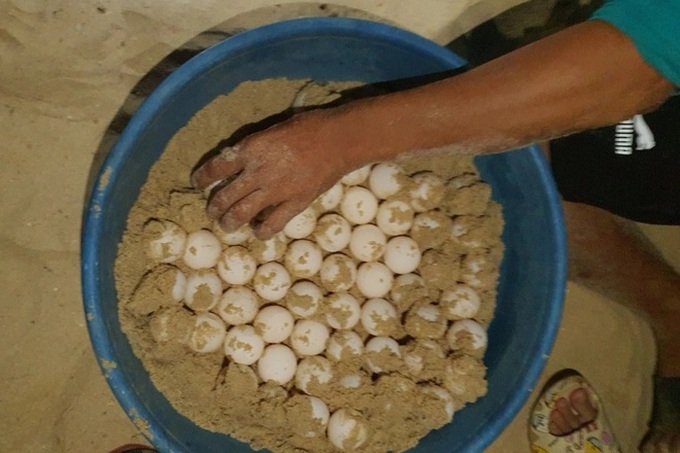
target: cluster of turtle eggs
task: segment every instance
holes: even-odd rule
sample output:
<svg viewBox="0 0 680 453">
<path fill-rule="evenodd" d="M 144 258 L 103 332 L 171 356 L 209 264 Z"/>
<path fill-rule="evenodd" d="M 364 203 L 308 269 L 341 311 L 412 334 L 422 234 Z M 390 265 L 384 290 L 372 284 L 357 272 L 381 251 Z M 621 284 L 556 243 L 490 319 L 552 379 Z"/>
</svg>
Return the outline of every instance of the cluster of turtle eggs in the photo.
<svg viewBox="0 0 680 453">
<path fill-rule="evenodd" d="M 381 163 L 359 169 L 349 174 L 288 223 L 282 233 L 267 241 L 255 241 L 248 225 L 228 234 L 218 228 L 187 232 L 169 220 L 152 220 L 147 225 L 146 253 L 157 263 L 183 263 L 188 272 L 177 270 L 171 297 L 195 312 L 195 326 L 186 343 L 196 353 L 211 353 L 222 350 L 228 359 L 239 364 L 252 366 L 262 380 L 285 385 L 292 381 L 304 393 L 313 378 L 321 383 L 329 381 L 332 375 L 328 359 L 337 361 L 348 352 L 357 355 L 385 350 L 400 355 L 399 343 L 389 335 L 401 318 L 395 306 L 400 287 L 423 282 L 417 272 L 421 259 L 421 250 L 409 233 L 414 228 L 426 228 L 435 222 L 428 214 L 442 199 L 445 182 L 433 173 L 424 172 L 409 176 L 395 163 Z M 447 319 L 442 325 L 452 349 L 463 331 L 474 347 L 483 350 L 486 346 L 486 330 L 472 319 L 479 308 L 480 298 L 471 286 L 460 284 L 453 289 L 443 292 L 438 304 L 419 308 L 417 315 L 428 322 L 443 317 Z M 348 437 L 352 432 L 352 448 L 358 448 L 366 439 L 366 430 L 360 418 L 350 409 L 338 409 L 331 415 L 328 407 L 320 398 L 309 395 L 313 416 L 325 426 L 330 443 L 341 449 L 347 446 Z M 159 342 L 172 333 L 162 317 L 155 320 L 154 336 Z M 360 324 L 369 335 L 366 342 L 353 328 Z M 405 179 L 410 183 L 407 197 L 393 197 L 404 188 Z M 381 372 L 379 366 L 367 361 L 372 372 Z M 324 304 L 325 319 L 315 315 Z M 444 399 L 450 398 L 442 388 Z"/>
</svg>

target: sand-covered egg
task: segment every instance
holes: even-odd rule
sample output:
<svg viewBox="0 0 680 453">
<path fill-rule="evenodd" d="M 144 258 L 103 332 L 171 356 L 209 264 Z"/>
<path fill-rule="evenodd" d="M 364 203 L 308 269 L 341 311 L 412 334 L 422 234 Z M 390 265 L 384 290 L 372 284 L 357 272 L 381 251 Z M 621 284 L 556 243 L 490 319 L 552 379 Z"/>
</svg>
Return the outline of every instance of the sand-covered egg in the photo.
<svg viewBox="0 0 680 453">
<path fill-rule="evenodd" d="M 222 319 L 218 316 L 212 313 L 201 313 L 196 316 L 195 326 L 189 341 L 189 345 L 192 350 L 199 353 L 209 353 L 219 351 L 223 346 L 226 335 L 226 327 Z"/>
<path fill-rule="evenodd" d="M 344 292 L 331 294 L 327 297 L 326 306 L 326 321 L 328 325 L 335 329 L 351 329 L 359 322 L 361 315 L 361 306 L 358 300 L 351 294 Z"/>
<path fill-rule="evenodd" d="M 298 355 L 307 356 L 311 356 L 321 354 L 326 348 L 330 333 L 327 324 L 312 320 L 300 320 L 296 322 L 290 337 L 290 344 L 293 349 Z"/>
<path fill-rule="evenodd" d="M 357 279 L 357 267 L 353 260 L 349 257 L 341 253 L 336 253 L 327 256 L 323 262 L 319 273 L 322 284 L 326 290 L 336 292 L 347 291 L 353 287 Z"/>
<path fill-rule="evenodd" d="M 257 332 L 263 339 L 266 343 L 280 343 L 286 340 L 291 334 L 293 330 L 295 321 L 292 314 L 284 307 L 277 305 L 270 305 L 260 310 L 256 316 L 253 323 Z"/>
<path fill-rule="evenodd" d="M 382 202 L 379 207 L 376 216 L 376 224 L 387 236 L 395 236 L 407 234 L 410 230 L 413 224 L 415 214 L 413 208 L 403 200 L 394 200 L 387 200 Z"/>
<path fill-rule="evenodd" d="M 285 226 L 283 231 L 286 236 L 292 239 L 301 239 L 310 235 L 315 229 L 317 221 L 317 215 L 313 208 L 309 207 L 304 210 L 292 218 Z"/>
<path fill-rule="evenodd" d="M 217 307 L 214 310 L 224 321 L 231 325 L 237 325 L 249 323 L 254 319 L 258 312 L 259 308 L 259 301 L 258 297 L 254 291 L 244 286 L 233 286 L 224 292 Z"/>
<path fill-rule="evenodd" d="M 416 185 L 409 191 L 410 201 L 411 205 L 416 212 L 424 212 L 435 208 L 441 203 L 446 191 L 446 187 L 443 179 L 431 172 L 422 172 L 413 176 L 413 180 Z"/>
<path fill-rule="evenodd" d="M 314 237 L 318 245 L 324 250 L 331 253 L 339 251 L 347 247 L 350 241 L 352 232 L 352 228 L 349 222 L 343 217 L 338 214 L 332 213 L 325 215 L 318 220 L 316 229 L 314 233 Z"/>
<path fill-rule="evenodd" d="M 333 210 L 338 207 L 344 194 L 344 189 L 342 184 L 338 182 L 328 190 L 319 196 L 313 205 L 320 207 L 321 211 L 325 212 Z"/>
<path fill-rule="evenodd" d="M 329 441 L 337 448 L 342 451 L 356 451 L 365 443 L 368 438 L 368 430 L 365 423 L 362 418 L 361 413 L 355 410 L 342 408 L 335 411 L 329 419 L 327 431 Z"/>
<path fill-rule="evenodd" d="M 287 236 L 282 232 L 277 234 L 269 239 L 263 241 L 258 239 L 252 239 L 249 243 L 249 249 L 253 257 L 260 263 L 265 263 L 280 260 L 285 254 L 288 242 Z"/>
<path fill-rule="evenodd" d="M 216 306 L 222 293 L 222 282 L 218 275 L 213 271 L 200 271 L 187 276 L 186 291 L 184 297 L 184 301 L 185 305 L 195 311 L 207 311 Z"/>
<path fill-rule="evenodd" d="M 455 351 L 460 350 L 470 353 L 483 353 L 486 348 L 488 339 L 486 330 L 480 324 L 473 320 L 469 319 L 465 319 L 453 322 L 446 335 L 447 340 L 450 348 Z"/>
<path fill-rule="evenodd" d="M 467 285 L 459 284 L 452 289 L 443 291 L 440 297 L 439 304 L 442 308 L 445 316 L 451 320 L 457 320 L 471 318 L 475 317 L 479 310 L 481 305 L 481 300 L 479 295 L 476 290 Z"/>
<path fill-rule="evenodd" d="M 285 297 L 292 283 L 290 275 L 283 265 L 275 262 L 269 262 L 257 268 L 253 281 L 253 285 L 255 290 L 259 296 L 268 301 L 273 302 L 279 301 Z"/>
<path fill-rule="evenodd" d="M 233 245 L 240 245 L 245 243 L 253 237 L 253 232 L 251 227 L 248 223 L 243 225 L 236 230 L 228 233 L 221 228 L 218 222 L 215 222 L 212 229 L 213 232 L 223 244 L 230 246 Z"/>
<path fill-rule="evenodd" d="M 352 232 L 349 247 L 350 251 L 354 257 L 360 261 L 366 262 L 379 260 L 383 255 L 387 241 L 385 234 L 376 226 L 371 224 L 356 226 Z"/>
<path fill-rule="evenodd" d="M 257 333 L 254 327 L 247 325 L 239 325 L 231 328 L 227 333 L 224 343 L 224 349 L 225 355 L 236 363 L 244 365 L 251 365 L 258 361 L 262 355 L 265 347 L 265 342 Z"/>
<path fill-rule="evenodd" d="M 394 277 L 392 272 L 385 264 L 378 262 L 368 262 L 360 265 L 357 271 L 356 280 L 356 287 L 366 298 L 381 298 L 388 294 L 392 286 Z"/>
<path fill-rule="evenodd" d="M 149 221 L 144 225 L 143 234 L 146 245 L 146 254 L 153 260 L 159 263 L 171 263 L 183 256 L 185 249 L 187 238 L 187 233 L 178 225 L 168 220 L 154 220 Z"/>
<path fill-rule="evenodd" d="M 326 356 L 332 360 L 339 361 L 346 357 L 357 356 L 362 354 L 364 349 L 364 343 L 359 334 L 351 330 L 338 330 L 330 336 L 326 350 Z"/>
<path fill-rule="evenodd" d="M 347 186 L 351 186 L 358 185 L 364 183 L 367 179 L 371 171 L 371 166 L 370 164 L 350 172 L 341 178 L 342 183 Z"/>
<path fill-rule="evenodd" d="M 376 336 L 367 341 L 364 349 L 366 354 L 375 353 L 380 353 L 384 351 L 393 356 L 401 357 L 401 354 L 398 342 L 394 339 L 386 336 Z M 380 373 L 384 371 L 375 361 L 370 358 L 367 359 L 367 364 L 373 373 Z"/>
<path fill-rule="evenodd" d="M 281 344 L 273 344 L 266 347 L 262 355 L 257 363 L 257 370 L 260 377 L 264 382 L 272 381 L 280 385 L 285 385 L 292 380 L 295 375 L 297 367 L 297 359 L 294 353 L 288 346 Z"/>
<path fill-rule="evenodd" d="M 295 385 L 300 391 L 310 394 L 314 394 L 310 390 L 310 384 L 315 381 L 318 384 L 328 384 L 333 377 L 332 364 L 328 359 L 320 356 L 303 358 L 298 364 L 295 376 Z"/>
<path fill-rule="evenodd" d="M 389 162 L 383 162 L 377 164 L 373 167 L 369 176 L 369 188 L 379 199 L 386 199 L 395 194 L 404 188 L 403 179 L 405 176 L 404 170 L 397 164 Z"/>
<path fill-rule="evenodd" d="M 188 234 L 184 254 L 182 258 L 186 265 L 195 270 L 211 268 L 216 265 L 220 257 L 222 250 L 220 241 L 210 230 L 198 230 Z"/>
<path fill-rule="evenodd" d="M 391 271 L 397 274 L 406 274 L 414 272 L 419 266 L 421 259 L 421 252 L 418 245 L 415 240 L 407 236 L 397 236 L 389 240 L 385 246 L 384 263 Z"/>
<path fill-rule="evenodd" d="M 397 327 L 398 321 L 397 311 L 391 303 L 385 299 L 381 298 L 375 298 L 366 301 L 362 307 L 361 318 L 361 322 L 366 331 L 370 334 L 376 336 L 388 336 L 394 333 Z"/>
<path fill-rule="evenodd" d="M 323 298 L 323 292 L 319 286 L 310 281 L 301 280 L 292 285 L 285 299 L 287 307 L 293 315 L 299 318 L 308 318 L 313 316 L 317 312 L 320 303 Z"/>
<path fill-rule="evenodd" d="M 340 204 L 340 210 L 343 217 L 353 224 L 365 224 L 371 222 L 376 216 L 378 208 L 378 201 L 375 195 L 369 190 L 365 188 L 357 186 L 352 186 L 347 189 Z"/>
<path fill-rule="evenodd" d="M 220 277 L 227 283 L 234 285 L 244 285 L 250 282 L 254 276 L 257 268 L 257 263 L 255 259 L 245 247 L 239 246 L 228 246 L 222 253 L 222 255 L 217 263 L 217 271 Z"/>
<path fill-rule="evenodd" d="M 322 252 L 319 246 L 313 242 L 308 240 L 296 240 L 289 244 L 284 258 L 285 266 L 293 276 L 301 278 L 308 278 L 317 274 L 320 270 L 323 258 Z"/>
</svg>

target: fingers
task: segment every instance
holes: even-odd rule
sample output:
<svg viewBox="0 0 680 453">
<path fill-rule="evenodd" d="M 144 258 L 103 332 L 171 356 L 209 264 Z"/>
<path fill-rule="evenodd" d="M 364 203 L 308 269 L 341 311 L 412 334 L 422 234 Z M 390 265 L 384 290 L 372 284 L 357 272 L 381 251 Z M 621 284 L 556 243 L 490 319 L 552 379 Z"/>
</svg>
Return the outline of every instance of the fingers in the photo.
<svg viewBox="0 0 680 453">
<path fill-rule="evenodd" d="M 194 187 L 201 190 L 242 170 L 244 165 L 242 159 L 239 157 L 235 148 L 225 148 L 221 153 L 205 162 L 200 167 L 195 170 L 191 176 L 191 182 Z"/>
<path fill-rule="evenodd" d="M 284 202 L 277 206 L 270 212 L 265 217 L 259 226 L 255 229 L 255 236 L 262 240 L 265 240 L 270 238 L 279 231 L 281 231 L 292 218 L 299 213 L 304 210 L 305 206 L 296 203 L 288 202 Z"/>
<path fill-rule="evenodd" d="M 262 211 L 266 209 L 269 205 L 269 198 L 262 190 L 257 190 L 240 199 L 229 207 L 219 219 L 220 225 L 225 232 L 233 232 L 243 225 L 249 222 Z"/>
</svg>

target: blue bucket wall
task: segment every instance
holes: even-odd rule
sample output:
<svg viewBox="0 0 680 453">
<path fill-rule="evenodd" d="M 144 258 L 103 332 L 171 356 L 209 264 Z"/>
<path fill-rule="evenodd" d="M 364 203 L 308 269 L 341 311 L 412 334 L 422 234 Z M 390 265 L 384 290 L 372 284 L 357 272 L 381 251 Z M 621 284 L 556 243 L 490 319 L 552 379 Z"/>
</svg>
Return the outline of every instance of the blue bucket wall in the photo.
<svg viewBox="0 0 680 453">
<path fill-rule="evenodd" d="M 355 80 L 371 83 L 444 72 L 464 66 L 464 61 L 441 46 L 402 30 L 373 22 L 335 18 L 311 18 L 278 23 L 237 35 L 201 53 L 166 79 L 138 110 L 107 158 L 89 204 L 83 230 L 82 271 L 84 301 L 92 343 L 110 387 L 129 416 L 144 425 L 151 442 L 163 452 L 252 452 L 246 444 L 202 429 L 176 412 L 156 389 L 120 329 L 113 269 L 117 246 L 125 229 L 127 216 L 150 169 L 176 131 L 216 96 L 227 93 L 243 81 L 278 77 L 315 79 L 320 81 Z M 488 367 L 489 395 L 455 414 L 453 423 L 425 437 L 413 452 L 477 452 L 491 443 L 518 411 L 535 384 L 551 348 L 560 319 L 565 282 L 566 254 L 559 198 L 545 162 L 536 146 L 509 153 L 475 158 L 483 178 L 493 186 L 493 197 L 503 205 L 506 226 L 503 235 L 507 250 L 502 264 L 497 310 L 489 331 L 489 347 L 484 360 Z"/>
</svg>

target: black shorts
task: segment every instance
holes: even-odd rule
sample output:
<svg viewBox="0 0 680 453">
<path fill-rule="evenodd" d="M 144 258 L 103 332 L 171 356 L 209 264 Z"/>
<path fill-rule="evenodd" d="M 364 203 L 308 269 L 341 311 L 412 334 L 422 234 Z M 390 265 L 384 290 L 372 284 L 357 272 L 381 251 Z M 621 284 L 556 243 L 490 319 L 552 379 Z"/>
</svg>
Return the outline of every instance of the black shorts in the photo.
<svg viewBox="0 0 680 453">
<path fill-rule="evenodd" d="M 644 223 L 665 224 L 680 224 L 680 96 L 674 96 L 654 112 L 633 118 L 613 126 L 587 131 L 552 141 L 550 145 L 551 166 L 560 192 L 565 200 L 584 203 L 602 208 L 620 216 Z"/>
</svg>

